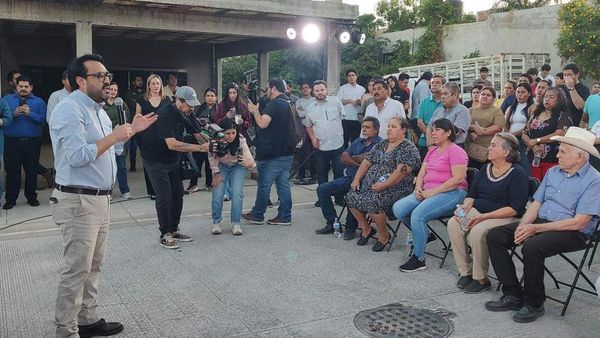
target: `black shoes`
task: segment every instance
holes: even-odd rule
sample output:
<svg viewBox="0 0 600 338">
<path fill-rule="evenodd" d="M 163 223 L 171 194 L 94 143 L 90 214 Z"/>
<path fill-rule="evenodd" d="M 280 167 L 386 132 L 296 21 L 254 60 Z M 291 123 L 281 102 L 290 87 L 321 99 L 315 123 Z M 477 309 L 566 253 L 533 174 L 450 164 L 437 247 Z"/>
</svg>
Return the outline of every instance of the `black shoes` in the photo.
<svg viewBox="0 0 600 338">
<path fill-rule="evenodd" d="M 503 311 L 508 311 L 512 310 L 515 311 L 519 310 L 523 307 L 523 303 L 522 299 L 509 295 L 504 295 L 497 301 L 490 301 L 486 302 L 484 306 L 487 310 L 496 312 Z"/>
<path fill-rule="evenodd" d="M 136 166 L 130 166 L 130 170 L 128 171 L 132 172 L 136 172 Z"/>
<path fill-rule="evenodd" d="M 78 325 L 80 338 L 85 338 L 97 336 L 110 336 L 115 335 L 123 331 L 124 328 L 122 324 L 118 322 L 107 322 L 103 319 L 100 319 L 99 321 L 93 324 L 87 325 Z"/>
<path fill-rule="evenodd" d="M 529 323 L 534 321 L 538 318 L 545 314 L 545 310 L 543 304 L 539 307 L 535 307 L 529 304 L 525 304 L 521 309 L 514 313 L 512 318 L 515 322 L 522 323 Z"/>
<path fill-rule="evenodd" d="M 457 283 L 457 287 L 460 289 L 463 289 L 469 285 L 473 280 L 471 275 L 467 275 L 469 276 L 461 276 L 458 281 Z"/>
<path fill-rule="evenodd" d="M 350 230 L 346 229 L 346 231 L 344 233 L 343 239 L 346 240 L 353 240 L 356 236 L 356 230 Z"/>
<path fill-rule="evenodd" d="M 385 243 L 383 243 L 378 240 L 374 246 L 372 247 L 372 251 L 377 252 L 381 252 L 386 246 L 390 244 L 390 240 L 389 240 Z"/>
<path fill-rule="evenodd" d="M 30 201 L 29 199 L 27 203 L 31 206 L 34 207 L 36 207 L 40 205 L 40 202 L 36 199 L 31 199 Z"/>
<path fill-rule="evenodd" d="M 249 212 L 241 215 L 241 218 L 245 221 L 252 224 L 261 225 L 264 223 L 264 220 L 260 219 L 256 216 Z"/>
<path fill-rule="evenodd" d="M 17 203 L 8 201 L 3 205 L 2 209 L 7 210 L 12 209 L 16 204 Z"/>
<path fill-rule="evenodd" d="M 316 201 L 318 202 L 315 202 L 314 206 L 317 207 L 319 207 L 320 209 L 321 205 L 320 201 Z"/>
<path fill-rule="evenodd" d="M 369 239 L 373 237 L 377 232 L 377 231 L 375 228 L 371 227 L 371 229 L 369 233 L 366 237 L 361 236 L 357 242 L 357 245 L 362 246 L 368 244 Z"/>
<path fill-rule="evenodd" d="M 464 293 L 469 294 L 479 293 L 487 290 L 491 289 L 491 282 L 488 280 L 483 284 L 476 280 L 472 280 L 464 289 Z"/>
<path fill-rule="evenodd" d="M 403 272 L 414 272 L 426 269 L 426 267 L 425 262 L 420 260 L 414 255 L 412 255 L 410 259 L 404 264 L 399 267 L 399 269 Z"/>
<path fill-rule="evenodd" d="M 324 227 L 315 231 L 316 234 L 332 234 L 334 233 L 334 229 L 332 224 L 326 224 Z"/>
</svg>

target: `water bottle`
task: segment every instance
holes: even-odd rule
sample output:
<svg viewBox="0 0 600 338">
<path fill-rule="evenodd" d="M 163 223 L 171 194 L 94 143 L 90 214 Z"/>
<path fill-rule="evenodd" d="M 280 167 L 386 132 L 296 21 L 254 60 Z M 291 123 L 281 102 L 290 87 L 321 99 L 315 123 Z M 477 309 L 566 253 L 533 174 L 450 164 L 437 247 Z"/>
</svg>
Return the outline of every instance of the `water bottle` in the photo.
<svg viewBox="0 0 600 338">
<path fill-rule="evenodd" d="M 465 211 L 462 206 L 463 205 L 457 204 L 455 214 L 458 217 L 460 226 L 463 231 L 467 231 L 468 229 L 467 227 L 468 223 L 468 219 Z"/>
<path fill-rule="evenodd" d="M 531 164 L 534 167 L 539 167 L 541 158 L 538 154 L 535 154 Z"/>
<path fill-rule="evenodd" d="M 340 238 L 341 236 L 341 228 L 340 224 L 337 217 L 336 219 L 335 217 L 333 225 L 334 231 L 334 237 L 336 238 Z"/>
<path fill-rule="evenodd" d="M 407 256 L 408 257 L 412 256 L 413 248 L 413 244 L 412 233 L 413 232 L 409 231 L 406 236 L 405 241 L 405 248 Z"/>
<path fill-rule="evenodd" d="M 385 182 L 388 178 L 389 178 L 390 174 L 384 174 L 386 175 L 382 175 L 379 179 L 378 182 L 381 183 Z"/>
</svg>

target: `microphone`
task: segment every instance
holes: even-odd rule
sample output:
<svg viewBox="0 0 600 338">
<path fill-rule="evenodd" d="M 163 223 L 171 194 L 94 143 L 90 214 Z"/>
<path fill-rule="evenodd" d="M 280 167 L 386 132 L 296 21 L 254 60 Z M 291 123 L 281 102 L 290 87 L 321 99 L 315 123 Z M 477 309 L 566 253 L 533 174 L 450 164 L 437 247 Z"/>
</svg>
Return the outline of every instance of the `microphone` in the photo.
<svg viewBox="0 0 600 338">
<path fill-rule="evenodd" d="M 127 120 L 125 110 L 124 112 L 123 105 L 124 103 L 122 98 L 118 97 L 117 97 L 114 102 L 117 111 L 118 125 L 122 125 L 126 124 Z"/>
</svg>

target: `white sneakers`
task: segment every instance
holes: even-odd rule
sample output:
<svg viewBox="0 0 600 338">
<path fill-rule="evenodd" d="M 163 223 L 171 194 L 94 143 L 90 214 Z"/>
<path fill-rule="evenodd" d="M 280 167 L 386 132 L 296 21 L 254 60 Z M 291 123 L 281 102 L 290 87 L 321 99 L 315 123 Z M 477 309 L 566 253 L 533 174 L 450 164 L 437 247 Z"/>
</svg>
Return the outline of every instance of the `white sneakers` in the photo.
<svg viewBox="0 0 600 338">
<path fill-rule="evenodd" d="M 131 200 L 132 198 L 132 194 L 129 192 L 124 193 L 122 194 L 122 198 L 126 200 Z"/>
<path fill-rule="evenodd" d="M 215 235 L 219 235 L 223 232 L 222 231 L 220 223 L 214 223 L 213 225 L 212 234 Z"/>
<path fill-rule="evenodd" d="M 243 233 L 240 224 L 234 224 L 232 230 L 231 230 L 233 235 L 238 236 L 242 235 Z M 218 235 L 222 234 L 222 230 L 221 225 L 220 223 L 214 223 L 213 225 L 212 234 L 214 235 Z"/>
<path fill-rule="evenodd" d="M 232 234 L 236 236 L 242 235 L 243 233 L 241 229 L 240 224 L 234 224 L 232 230 Z"/>
</svg>

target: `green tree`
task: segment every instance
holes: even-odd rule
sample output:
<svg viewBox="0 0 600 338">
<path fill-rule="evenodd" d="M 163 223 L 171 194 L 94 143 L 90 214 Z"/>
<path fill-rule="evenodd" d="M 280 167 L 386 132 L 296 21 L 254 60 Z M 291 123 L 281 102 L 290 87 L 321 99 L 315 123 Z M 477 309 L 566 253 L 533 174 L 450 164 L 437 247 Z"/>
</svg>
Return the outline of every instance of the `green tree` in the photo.
<svg viewBox="0 0 600 338">
<path fill-rule="evenodd" d="M 239 84 L 241 80 L 244 76 L 244 73 L 248 71 L 252 71 L 257 69 L 257 57 L 254 53 L 249 55 L 245 55 L 225 58 L 224 57 L 222 67 L 222 72 L 223 86 L 225 86 L 229 83 L 234 82 Z"/>
<path fill-rule="evenodd" d="M 598 7 L 598 0 L 594 6 L 585 0 L 574 0 L 562 6 L 559 11 L 559 16 L 560 32 L 556 44 L 559 54 L 562 58 L 569 59 L 576 64 L 586 73 L 596 79 L 600 79 L 600 44 L 597 43 L 600 36 L 600 10 Z"/>
<path fill-rule="evenodd" d="M 377 15 L 385 20 L 388 32 L 404 30 L 413 28 L 419 26 L 417 11 L 419 0 L 379 0 L 376 11 Z"/>
</svg>

